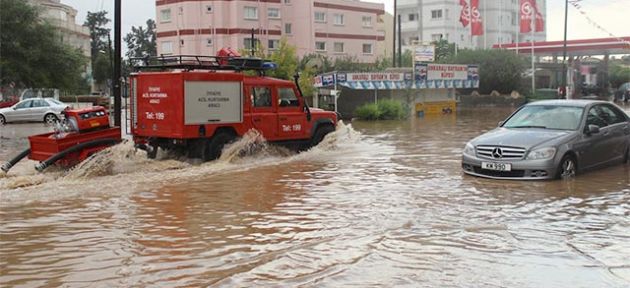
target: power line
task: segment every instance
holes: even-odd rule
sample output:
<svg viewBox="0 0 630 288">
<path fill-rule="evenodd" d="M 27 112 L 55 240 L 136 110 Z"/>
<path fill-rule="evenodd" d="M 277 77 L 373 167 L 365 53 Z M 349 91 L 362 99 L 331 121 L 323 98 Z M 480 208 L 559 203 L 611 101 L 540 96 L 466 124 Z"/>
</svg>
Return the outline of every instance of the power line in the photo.
<svg viewBox="0 0 630 288">
<path fill-rule="evenodd" d="M 596 28 L 603 32 L 607 34 L 611 37 L 616 39 L 619 42 L 626 44 L 630 50 L 630 41 L 628 41 L 624 39 L 613 34 L 600 25 L 587 15 L 582 8 L 582 5 L 578 4 L 583 0 L 569 0 L 568 2 L 584 17 L 585 17 L 588 22 Z"/>
</svg>

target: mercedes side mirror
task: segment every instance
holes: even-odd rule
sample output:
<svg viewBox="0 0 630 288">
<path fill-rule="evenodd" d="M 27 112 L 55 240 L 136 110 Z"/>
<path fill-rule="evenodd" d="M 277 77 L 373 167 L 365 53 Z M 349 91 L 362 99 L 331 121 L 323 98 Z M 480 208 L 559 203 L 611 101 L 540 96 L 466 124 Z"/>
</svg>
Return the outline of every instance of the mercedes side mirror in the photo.
<svg viewBox="0 0 630 288">
<path fill-rule="evenodd" d="M 498 123 L 498 127 L 504 126 L 502 125 L 506 122 L 504 121 L 499 121 Z"/>
<path fill-rule="evenodd" d="M 589 126 L 588 124 L 588 129 L 587 131 L 589 135 L 596 134 L 600 133 L 600 127 L 596 125 L 590 124 Z"/>
</svg>

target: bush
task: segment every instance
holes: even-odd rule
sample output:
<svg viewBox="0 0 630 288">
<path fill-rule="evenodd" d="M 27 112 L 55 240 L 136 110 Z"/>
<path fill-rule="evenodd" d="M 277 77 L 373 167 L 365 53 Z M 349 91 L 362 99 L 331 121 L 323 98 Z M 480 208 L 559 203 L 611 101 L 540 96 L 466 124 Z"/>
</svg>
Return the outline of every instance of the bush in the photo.
<svg viewBox="0 0 630 288">
<path fill-rule="evenodd" d="M 401 102 L 394 100 L 385 99 L 378 101 L 378 104 L 370 103 L 365 104 L 358 107 L 355 112 L 356 117 L 362 120 L 398 120 L 406 118 L 409 115 L 407 114 L 404 106 Z"/>
<path fill-rule="evenodd" d="M 360 106 L 356 109 L 355 114 L 359 119 L 366 120 L 378 120 L 380 117 L 380 112 L 377 105 L 372 103 L 367 103 L 369 104 L 364 104 Z"/>
</svg>

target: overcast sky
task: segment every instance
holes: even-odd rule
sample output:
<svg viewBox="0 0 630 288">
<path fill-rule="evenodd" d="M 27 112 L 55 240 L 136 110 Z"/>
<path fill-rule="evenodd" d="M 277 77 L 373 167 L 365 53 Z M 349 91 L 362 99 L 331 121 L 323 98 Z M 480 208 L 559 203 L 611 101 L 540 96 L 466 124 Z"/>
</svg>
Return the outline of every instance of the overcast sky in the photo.
<svg viewBox="0 0 630 288">
<path fill-rule="evenodd" d="M 630 36 L 630 13 L 630 0 L 582 0 L 580 3 L 587 14 L 602 27 L 618 37 Z M 123 33 L 130 31 L 132 26 L 142 26 L 148 18 L 155 19 L 155 0 L 124 0 L 123 5 Z M 607 33 L 601 31 L 588 22 L 575 8 L 569 5 L 569 26 L 568 39 L 602 38 L 609 37 Z M 563 40 L 564 10 L 564 0 L 547 0 L 547 40 Z M 113 20 L 113 0 L 61 0 L 61 2 L 72 6 L 79 11 L 77 22 L 83 23 L 88 11 L 94 11 L 105 10 L 109 11 L 109 15 Z M 370 2 L 385 3 L 386 9 L 390 14 L 393 10 L 393 0 L 364 0 Z"/>
</svg>

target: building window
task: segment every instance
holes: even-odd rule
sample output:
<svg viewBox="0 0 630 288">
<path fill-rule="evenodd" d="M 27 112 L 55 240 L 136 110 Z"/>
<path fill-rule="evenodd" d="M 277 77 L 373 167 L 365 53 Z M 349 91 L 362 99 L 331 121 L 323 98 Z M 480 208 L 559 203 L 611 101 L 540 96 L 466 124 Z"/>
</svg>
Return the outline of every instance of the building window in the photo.
<svg viewBox="0 0 630 288">
<path fill-rule="evenodd" d="M 440 41 L 442 39 L 443 35 L 444 34 L 431 34 L 431 37 L 432 41 Z"/>
<path fill-rule="evenodd" d="M 183 15 L 184 9 L 184 7 L 179 7 L 178 11 L 180 12 L 177 14 L 182 15 Z"/>
<path fill-rule="evenodd" d="M 290 23 L 285 23 L 285 34 L 292 34 L 292 24 Z"/>
<path fill-rule="evenodd" d="M 317 41 L 319 42 L 315 42 L 315 50 L 320 51 L 326 51 L 326 42 L 321 42 Z"/>
<path fill-rule="evenodd" d="M 268 18 L 273 19 L 279 19 L 280 17 L 280 10 L 277 8 L 269 8 L 268 11 Z"/>
<path fill-rule="evenodd" d="M 362 47 L 363 54 L 371 54 L 373 53 L 372 48 L 372 44 L 363 44 Z"/>
<path fill-rule="evenodd" d="M 206 5 L 206 13 L 212 13 L 213 11 L 213 9 L 211 5 Z"/>
<path fill-rule="evenodd" d="M 169 9 L 164 9 L 163 11 L 162 9 L 160 13 L 161 17 L 160 16 L 162 24 L 163 23 L 172 21 L 171 20 L 171 10 Z"/>
<path fill-rule="evenodd" d="M 255 46 L 259 46 L 259 41 L 258 39 L 254 39 L 255 47 L 252 47 L 252 39 L 250 38 L 245 38 L 244 41 L 244 48 L 247 49 L 254 49 L 258 48 L 256 47 Z"/>
<path fill-rule="evenodd" d="M 344 53 L 344 43 L 340 42 L 335 42 L 334 45 L 334 52 L 337 53 Z"/>
<path fill-rule="evenodd" d="M 284 4 L 290 5 L 291 4 L 291 0 L 284 0 Z"/>
<path fill-rule="evenodd" d="M 324 12 L 314 12 L 314 21 L 320 23 L 325 23 L 326 21 L 326 13 Z"/>
<path fill-rule="evenodd" d="M 268 49 L 271 50 L 275 50 L 279 49 L 280 40 L 268 40 Z"/>
<path fill-rule="evenodd" d="M 442 10 L 440 9 L 438 10 L 431 10 L 431 18 L 435 20 L 436 19 L 441 19 L 442 17 Z"/>
<path fill-rule="evenodd" d="M 408 17 L 409 21 L 417 21 L 418 19 L 419 18 L 417 13 L 413 14 L 409 14 Z"/>
<path fill-rule="evenodd" d="M 344 25 L 344 15 L 342 14 L 334 14 L 334 24 L 337 25 Z"/>
<path fill-rule="evenodd" d="M 169 54 L 173 53 L 172 41 L 166 41 L 161 43 L 162 45 L 162 54 Z"/>
<path fill-rule="evenodd" d="M 258 11 L 257 7 L 244 7 L 244 18 L 247 19 L 255 20 L 258 19 Z"/>
<path fill-rule="evenodd" d="M 363 27 L 372 27 L 372 17 L 370 16 L 362 16 L 362 21 Z"/>
<path fill-rule="evenodd" d="M 212 38 L 207 38 L 206 42 L 206 46 L 209 47 L 213 46 L 213 42 Z"/>
</svg>

